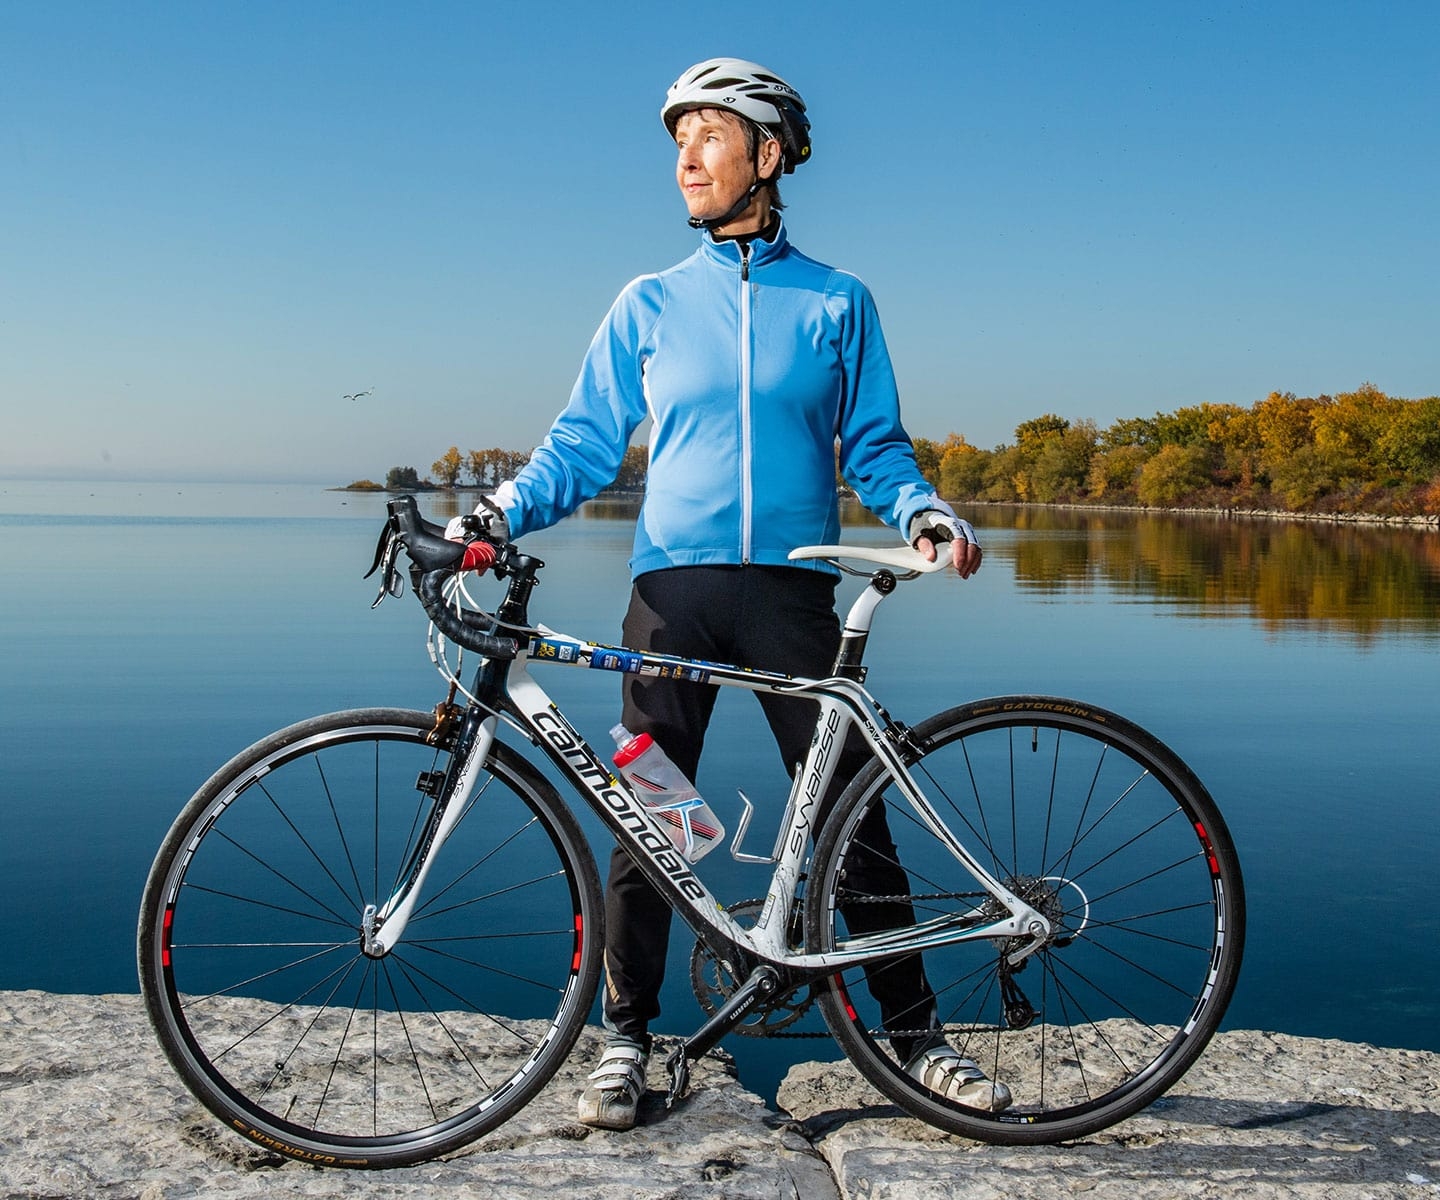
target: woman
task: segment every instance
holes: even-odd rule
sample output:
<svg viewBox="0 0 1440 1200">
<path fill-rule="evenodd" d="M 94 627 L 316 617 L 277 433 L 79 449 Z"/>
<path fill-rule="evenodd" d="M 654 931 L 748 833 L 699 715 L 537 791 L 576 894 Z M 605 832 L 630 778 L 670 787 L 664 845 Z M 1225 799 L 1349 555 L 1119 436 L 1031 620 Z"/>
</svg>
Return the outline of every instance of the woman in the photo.
<svg viewBox="0 0 1440 1200">
<path fill-rule="evenodd" d="M 810 676 L 828 675 L 840 639 L 833 570 L 821 563 L 792 564 L 787 553 L 796 546 L 840 540 L 835 462 L 862 501 L 933 561 L 942 545 L 962 578 L 978 570 L 982 555 L 972 528 L 939 499 L 921 475 L 901 421 L 893 373 L 872 299 L 860 280 L 799 254 L 785 235 L 777 180 L 810 157 L 809 124 L 802 99 L 784 80 L 754 62 L 716 58 L 690 68 L 670 87 L 661 116 L 677 147 L 676 180 L 702 244 L 694 255 L 667 271 L 638 278 L 624 289 L 592 341 L 568 405 L 524 469 L 491 498 L 504 516 L 483 504 L 476 512 L 495 534 L 518 536 L 559 521 L 614 480 L 632 432 L 647 416 L 653 420 L 646 488 L 631 560 L 633 591 L 622 634 L 626 646 Z M 615 851 L 607 884 L 606 1049 L 580 1102 L 580 1121 L 612 1130 L 633 1127 L 651 1043 L 649 1024 L 658 1014 L 671 912 L 626 854 Z M 867 980 L 884 1013 L 895 1053 L 927 1087 L 962 1104 L 999 1110 L 1010 1095 L 945 1043 L 918 956 L 874 970 Z M 627 677 L 622 718 L 629 730 L 649 732 L 690 779 L 695 777 L 715 690 L 661 679 Z M 788 771 L 804 759 L 815 721 L 812 700 L 760 698 Z M 843 761 L 832 796 L 853 771 Z M 867 914 L 846 915 L 856 932 Z"/>
</svg>

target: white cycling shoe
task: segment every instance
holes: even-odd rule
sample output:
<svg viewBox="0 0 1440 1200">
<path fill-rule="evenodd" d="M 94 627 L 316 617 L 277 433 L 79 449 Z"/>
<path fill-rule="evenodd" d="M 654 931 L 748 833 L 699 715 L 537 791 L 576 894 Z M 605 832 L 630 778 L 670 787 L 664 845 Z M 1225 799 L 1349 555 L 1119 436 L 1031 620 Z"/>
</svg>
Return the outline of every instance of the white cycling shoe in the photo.
<svg viewBox="0 0 1440 1200">
<path fill-rule="evenodd" d="M 950 1046 L 942 1045 L 922 1052 L 906 1066 L 907 1073 L 936 1095 L 961 1105 L 983 1111 L 999 1112 L 1010 1106 L 1012 1099 L 1009 1089 L 1003 1084 L 990 1080 L 976 1062 L 962 1056 Z"/>
<path fill-rule="evenodd" d="M 582 1124 L 603 1129 L 623 1131 L 634 1127 L 639 1099 L 645 1090 L 648 1055 L 637 1047 L 623 1044 L 606 1047 L 596 1070 L 589 1075 L 590 1082 L 579 1101 L 578 1119 Z"/>
</svg>

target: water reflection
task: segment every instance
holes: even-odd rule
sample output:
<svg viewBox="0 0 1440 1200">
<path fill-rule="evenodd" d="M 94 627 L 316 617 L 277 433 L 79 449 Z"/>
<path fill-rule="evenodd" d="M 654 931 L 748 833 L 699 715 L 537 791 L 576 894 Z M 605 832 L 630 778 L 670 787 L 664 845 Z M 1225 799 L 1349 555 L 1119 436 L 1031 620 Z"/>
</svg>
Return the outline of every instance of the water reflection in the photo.
<svg viewBox="0 0 1440 1200">
<path fill-rule="evenodd" d="M 1021 591 L 1059 596 L 1090 593 L 1175 605 L 1179 616 L 1253 618 L 1272 631 L 1323 631 L 1365 643 L 1388 632 L 1440 639 L 1440 535 L 1424 530 L 1133 512 L 987 506 L 966 509 L 963 514 L 980 529 L 990 563 L 1009 562 Z M 637 500 L 615 496 L 587 503 L 575 516 L 580 520 L 629 520 L 638 512 Z M 473 505 L 467 494 L 438 493 L 431 497 L 432 519 L 444 520 Z M 842 520 L 851 534 L 885 527 L 857 502 L 842 504 Z"/>
<path fill-rule="evenodd" d="M 1108 594 L 1176 604 L 1183 614 L 1205 617 L 1246 616 L 1273 630 L 1301 627 L 1342 634 L 1363 642 L 1387 632 L 1440 637 L 1440 536 L 1420 530 L 1194 516 L 1017 509 L 999 513 L 983 510 L 971 516 L 988 530 L 985 541 L 992 557 L 1011 561 L 1018 585 L 1027 591 L 1059 595 L 1104 590 Z"/>
</svg>

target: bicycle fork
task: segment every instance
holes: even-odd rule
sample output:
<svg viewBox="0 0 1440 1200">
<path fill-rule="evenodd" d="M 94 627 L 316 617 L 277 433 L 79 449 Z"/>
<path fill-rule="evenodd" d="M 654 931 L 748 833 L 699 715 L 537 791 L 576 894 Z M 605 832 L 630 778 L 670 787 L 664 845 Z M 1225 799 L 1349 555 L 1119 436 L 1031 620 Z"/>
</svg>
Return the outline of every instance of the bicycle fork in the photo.
<svg viewBox="0 0 1440 1200">
<path fill-rule="evenodd" d="M 473 723 L 468 720 L 458 737 L 452 760 L 410 860 L 401 874 L 399 884 L 383 905 L 367 904 L 362 913 L 359 931 L 363 953 L 371 958 L 383 958 L 399 944 L 422 893 L 425 881 L 441 848 L 463 813 L 494 740 L 497 718 L 492 715 Z M 416 786 L 426 787 L 422 779 Z"/>
</svg>

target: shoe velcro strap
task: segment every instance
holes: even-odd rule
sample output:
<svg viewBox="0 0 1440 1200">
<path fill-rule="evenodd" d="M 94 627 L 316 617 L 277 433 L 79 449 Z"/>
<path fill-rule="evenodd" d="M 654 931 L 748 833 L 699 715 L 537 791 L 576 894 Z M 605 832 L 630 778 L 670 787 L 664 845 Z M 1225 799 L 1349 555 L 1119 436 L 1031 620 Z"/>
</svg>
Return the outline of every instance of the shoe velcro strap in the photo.
<svg viewBox="0 0 1440 1200">
<path fill-rule="evenodd" d="M 939 1055 L 929 1060 L 925 1065 L 922 1073 L 927 1086 L 931 1086 L 927 1078 L 937 1074 L 941 1080 L 946 1081 L 957 1078 L 965 1082 L 987 1081 L 988 1077 L 974 1062 L 957 1055 Z"/>
<path fill-rule="evenodd" d="M 617 1047 L 605 1052 L 596 1070 L 588 1076 L 597 1090 L 616 1090 L 633 1087 L 638 1090 L 643 1087 L 646 1057 L 641 1051 L 625 1047 Z"/>
</svg>

